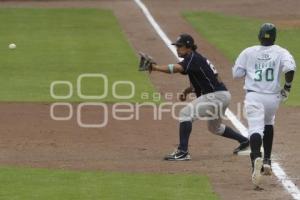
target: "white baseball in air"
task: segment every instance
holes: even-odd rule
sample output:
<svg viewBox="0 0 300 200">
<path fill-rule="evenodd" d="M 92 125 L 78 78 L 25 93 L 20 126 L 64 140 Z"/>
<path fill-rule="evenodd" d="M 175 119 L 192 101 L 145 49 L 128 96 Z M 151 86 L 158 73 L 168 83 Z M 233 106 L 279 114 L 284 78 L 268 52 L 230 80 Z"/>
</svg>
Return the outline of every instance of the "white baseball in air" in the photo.
<svg viewBox="0 0 300 200">
<path fill-rule="evenodd" d="M 12 43 L 11 44 L 10 43 L 8 47 L 10 48 L 8 49 L 15 49 L 16 48 L 16 44 Z"/>
</svg>

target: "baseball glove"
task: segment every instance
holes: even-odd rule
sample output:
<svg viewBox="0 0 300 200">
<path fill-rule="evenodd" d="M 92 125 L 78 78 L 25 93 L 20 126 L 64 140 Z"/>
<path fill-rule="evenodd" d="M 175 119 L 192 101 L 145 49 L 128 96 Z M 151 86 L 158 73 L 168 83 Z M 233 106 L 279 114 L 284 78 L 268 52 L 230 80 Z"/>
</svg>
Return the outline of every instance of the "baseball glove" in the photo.
<svg viewBox="0 0 300 200">
<path fill-rule="evenodd" d="M 151 71 L 152 69 L 152 65 L 155 64 L 156 64 L 156 63 L 151 56 L 148 55 L 142 52 L 139 53 L 140 56 L 139 71 Z"/>
</svg>

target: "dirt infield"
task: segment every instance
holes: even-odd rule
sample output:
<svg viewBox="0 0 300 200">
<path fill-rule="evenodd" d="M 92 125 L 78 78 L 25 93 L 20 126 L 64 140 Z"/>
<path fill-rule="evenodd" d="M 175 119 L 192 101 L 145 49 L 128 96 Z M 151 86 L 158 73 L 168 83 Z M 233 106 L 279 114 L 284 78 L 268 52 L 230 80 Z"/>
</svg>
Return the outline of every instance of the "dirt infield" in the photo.
<svg viewBox="0 0 300 200">
<path fill-rule="evenodd" d="M 9 165 L 85 170 L 103 170 L 177 173 L 181 172 L 207 174 L 212 181 L 214 189 L 222 199 L 263 199 L 267 200 L 276 199 L 291 199 L 290 195 L 284 190 L 274 175 L 265 182 L 265 190 L 258 192 L 253 191 L 250 179 L 250 165 L 248 157 L 236 157 L 231 154 L 232 149 L 236 146 L 236 143 L 210 134 L 206 129 L 206 124 L 202 122 L 194 123 L 190 149 L 193 160 L 189 162 L 163 162 L 161 157 L 174 149 L 177 143 L 178 126 L 176 121 L 167 116 L 161 121 L 155 121 L 148 118 L 152 114 L 150 109 L 144 109 L 141 114 L 141 121 L 134 120 L 123 122 L 110 119 L 107 127 L 100 129 L 91 129 L 79 128 L 75 118 L 67 122 L 58 122 L 50 119 L 49 110 L 49 104 L 17 103 L 0 103 L 0 109 L 3 113 L 0 117 L 1 124 L 0 129 L 0 165 Z M 229 0 L 220 2 L 216 0 L 206 1 L 193 0 L 185 1 L 176 0 L 154 1 L 144 1 L 169 37 L 173 39 L 181 32 L 187 32 L 194 35 L 201 51 L 215 63 L 226 84 L 232 93 L 233 99 L 231 110 L 236 111 L 235 104 L 243 99 L 242 82 L 233 82 L 231 76 L 231 63 L 211 45 L 198 35 L 180 16 L 180 12 L 184 10 L 196 10 L 215 11 L 246 16 L 274 19 L 285 23 L 300 20 L 299 1 L 295 0 L 280 1 L 262 0 L 251 1 L 241 0 Z M 24 2 L 10 2 L 0 2 L 0 6 L 25 7 L 97 7 L 113 9 L 130 43 L 137 52 L 142 50 L 151 54 L 160 63 L 174 62 L 174 57 L 148 23 L 142 13 L 132 1 L 96 1 Z M 300 152 L 298 148 L 299 135 L 297 131 L 299 115 L 299 108 L 281 108 L 278 115 L 276 130 L 274 149 L 277 159 L 295 183 L 300 184 Z M 152 74 L 151 78 L 156 88 L 163 94 L 167 92 L 179 92 L 187 85 L 187 80 L 181 75 L 170 76 L 157 74 Z M 97 111 L 89 111 L 86 117 L 87 121 L 93 121 L 97 116 Z"/>
</svg>

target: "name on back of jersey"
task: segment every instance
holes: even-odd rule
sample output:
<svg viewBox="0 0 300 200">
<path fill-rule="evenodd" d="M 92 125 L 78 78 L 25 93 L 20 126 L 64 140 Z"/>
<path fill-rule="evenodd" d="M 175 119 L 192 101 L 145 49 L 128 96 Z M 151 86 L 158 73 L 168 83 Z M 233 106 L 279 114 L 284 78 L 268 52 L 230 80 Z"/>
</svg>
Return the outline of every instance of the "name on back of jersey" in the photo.
<svg viewBox="0 0 300 200">
<path fill-rule="evenodd" d="M 255 63 L 255 68 L 256 70 L 260 70 L 268 68 L 274 68 L 276 65 L 275 61 L 263 62 L 258 61 L 258 62 Z"/>
</svg>

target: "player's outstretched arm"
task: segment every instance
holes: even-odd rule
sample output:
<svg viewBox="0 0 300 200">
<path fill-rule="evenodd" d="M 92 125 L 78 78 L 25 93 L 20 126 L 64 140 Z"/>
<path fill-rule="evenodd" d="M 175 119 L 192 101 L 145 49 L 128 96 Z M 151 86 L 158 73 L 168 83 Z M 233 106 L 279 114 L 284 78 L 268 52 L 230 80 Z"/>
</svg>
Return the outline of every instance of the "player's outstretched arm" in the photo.
<svg viewBox="0 0 300 200">
<path fill-rule="evenodd" d="M 162 65 L 153 64 L 152 67 L 152 71 L 156 71 L 166 73 L 170 73 L 168 74 L 183 72 L 184 70 L 182 66 L 178 64 L 174 64 Z"/>
</svg>

